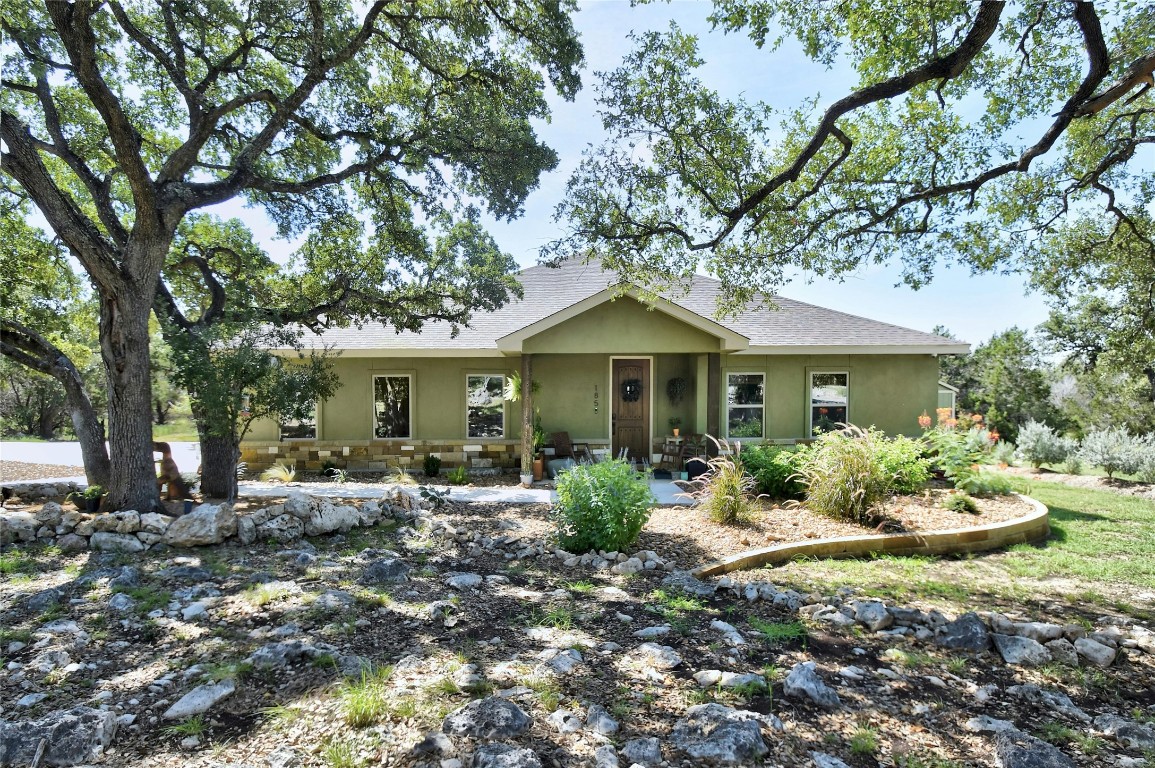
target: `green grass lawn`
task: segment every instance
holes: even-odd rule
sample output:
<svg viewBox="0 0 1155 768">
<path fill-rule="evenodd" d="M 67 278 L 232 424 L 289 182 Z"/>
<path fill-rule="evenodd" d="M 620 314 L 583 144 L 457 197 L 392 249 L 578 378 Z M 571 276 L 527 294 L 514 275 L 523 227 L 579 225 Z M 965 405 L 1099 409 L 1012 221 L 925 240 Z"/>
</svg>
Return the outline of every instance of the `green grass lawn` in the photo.
<svg viewBox="0 0 1155 768">
<path fill-rule="evenodd" d="M 1020 544 L 1006 551 L 962 556 L 957 558 L 883 556 L 869 560 L 807 560 L 772 569 L 773 579 L 824 591 L 846 584 L 860 592 L 896 600 L 923 599 L 955 603 L 960 607 L 973 602 L 975 596 L 1006 603 L 1060 599 L 1070 602 L 1112 607 L 1135 616 L 1151 616 L 1155 599 L 1155 501 L 1106 491 L 1077 488 L 1057 483 L 1019 481 L 1016 489 L 1041 501 L 1050 508 L 1051 537 L 1039 545 Z"/>
</svg>

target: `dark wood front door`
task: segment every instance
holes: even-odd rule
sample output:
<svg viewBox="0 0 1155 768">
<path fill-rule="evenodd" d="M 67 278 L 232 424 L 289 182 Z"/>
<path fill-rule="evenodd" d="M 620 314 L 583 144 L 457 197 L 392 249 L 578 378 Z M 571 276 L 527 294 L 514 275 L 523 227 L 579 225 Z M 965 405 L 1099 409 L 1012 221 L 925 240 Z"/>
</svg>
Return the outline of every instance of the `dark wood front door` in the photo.
<svg viewBox="0 0 1155 768">
<path fill-rule="evenodd" d="M 623 447 L 629 450 L 628 457 L 635 462 L 650 458 L 649 410 L 650 396 L 650 361 L 645 359 L 614 359 L 612 363 L 612 450 L 616 458 Z"/>
</svg>

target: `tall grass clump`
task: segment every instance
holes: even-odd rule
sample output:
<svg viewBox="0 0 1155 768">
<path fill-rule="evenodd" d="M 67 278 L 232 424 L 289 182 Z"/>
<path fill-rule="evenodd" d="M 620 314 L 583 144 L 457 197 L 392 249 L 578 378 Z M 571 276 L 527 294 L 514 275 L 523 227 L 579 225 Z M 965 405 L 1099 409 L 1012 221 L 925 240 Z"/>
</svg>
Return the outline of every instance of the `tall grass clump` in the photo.
<svg viewBox="0 0 1155 768">
<path fill-rule="evenodd" d="M 846 425 L 843 429 L 824 433 L 805 452 L 799 472 L 807 487 L 806 505 L 809 509 L 836 519 L 863 524 L 872 522 L 872 509 L 891 491 L 893 479 L 879 458 L 877 443 L 880 436 L 852 425 Z"/>
<path fill-rule="evenodd" d="M 650 490 L 646 475 L 638 473 L 629 463 L 618 460 L 576 466 L 558 476 L 556 487 L 557 498 L 553 514 L 557 527 L 558 544 L 566 550 L 579 553 L 594 550 L 620 551 L 635 542 L 657 499 Z"/>
<path fill-rule="evenodd" d="M 261 473 L 260 479 L 265 482 L 276 482 L 287 483 L 292 482 L 295 478 L 296 472 L 295 468 L 279 463 L 268 468 Z"/>
<path fill-rule="evenodd" d="M 708 460 L 707 471 L 693 481 L 694 488 L 691 492 L 699 507 L 705 510 L 713 521 L 728 525 L 741 524 L 751 521 L 754 506 L 751 499 L 756 486 L 755 479 L 745 471 L 739 447 L 732 448 L 728 442 L 707 436 L 718 447 L 718 455 Z"/>
</svg>

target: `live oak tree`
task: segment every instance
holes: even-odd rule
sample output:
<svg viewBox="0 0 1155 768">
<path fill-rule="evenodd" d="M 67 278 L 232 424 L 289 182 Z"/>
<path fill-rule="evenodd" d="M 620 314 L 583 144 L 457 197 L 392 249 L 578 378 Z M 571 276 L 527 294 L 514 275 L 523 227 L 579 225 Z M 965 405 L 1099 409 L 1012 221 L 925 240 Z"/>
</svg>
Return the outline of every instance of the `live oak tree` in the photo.
<svg viewBox="0 0 1155 768">
<path fill-rule="evenodd" d="M 332 267 L 322 275 L 299 272 L 300 296 L 320 299 L 313 308 L 293 303 L 286 314 L 318 326 L 373 317 L 417 323 L 425 316 L 465 322 L 471 309 L 507 300 L 509 259 L 492 249 L 447 264 L 461 249 L 430 244 L 431 233 L 452 241 L 466 217 L 461 206 L 476 202 L 497 217 L 515 217 L 543 171 L 556 166 L 556 155 L 536 138 L 530 121 L 549 116 L 543 92 L 547 75 L 561 95 L 570 99 L 578 87 L 581 50 L 569 19 L 572 3 L 553 0 L 429 0 L 401 3 L 318 0 L 294 4 L 262 1 L 202 0 L 68 3 L 9 0 L 0 11 L 6 41 L 0 108 L 4 195 L 27 198 L 88 274 L 99 298 L 101 354 L 107 378 L 111 463 L 108 506 L 146 511 L 157 506 L 151 450 L 148 319 L 158 295 L 167 303 L 160 277 L 187 216 L 235 199 L 263 208 L 284 237 L 296 237 L 319 224 L 361 217 L 369 223 L 360 245 L 377 258 L 364 280 L 344 289 L 338 263 L 352 241 L 316 244 L 316 257 Z"/>
<path fill-rule="evenodd" d="M 908 283 L 917 286 L 929 279 L 937 262 L 953 260 L 983 271 L 1029 252 L 1073 211 L 1124 219 L 1153 200 L 1151 146 L 1155 141 L 1155 5 L 1148 2 L 1091 3 L 1066 0 L 1012 4 L 963 0 L 798 2 L 794 0 L 715 0 L 712 21 L 718 31 L 748 35 L 769 56 L 783 40 L 795 37 L 809 59 L 855 73 L 857 81 L 821 110 L 817 98 L 793 109 L 721 97 L 694 75 L 701 63 L 695 38 L 677 29 L 641 34 L 622 67 L 600 76 L 599 99 L 608 141 L 587 153 L 556 213 L 571 226 L 568 234 L 545 250 L 548 256 L 596 251 L 604 263 L 634 281 L 660 288 L 683 280 L 702 264 L 730 287 L 731 307 L 782 284 L 793 271 L 839 277 L 870 263 L 898 260 Z"/>
</svg>

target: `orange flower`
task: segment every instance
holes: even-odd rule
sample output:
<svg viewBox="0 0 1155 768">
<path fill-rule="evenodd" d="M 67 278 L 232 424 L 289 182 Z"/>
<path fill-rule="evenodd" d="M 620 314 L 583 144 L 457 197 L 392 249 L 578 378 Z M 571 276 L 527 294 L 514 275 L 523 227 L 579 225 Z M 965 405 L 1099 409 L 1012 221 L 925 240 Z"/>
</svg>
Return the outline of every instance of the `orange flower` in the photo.
<svg viewBox="0 0 1155 768">
<path fill-rule="evenodd" d="M 983 415 L 975 413 L 970 416 L 971 420 L 975 423 L 981 423 L 983 420 Z"/>
<path fill-rule="evenodd" d="M 932 421 L 930 417 L 924 409 L 922 414 L 918 418 L 918 423 L 921 429 L 926 430 L 931 426 Z"/>
<path fill-rule="evenodd" d="M 996 443 L 999 441 L 1000 437 L 999 433 L 995 430 L 991 430 L 989 433 L 989 438 L 992 443 Z"/>
</svg>

